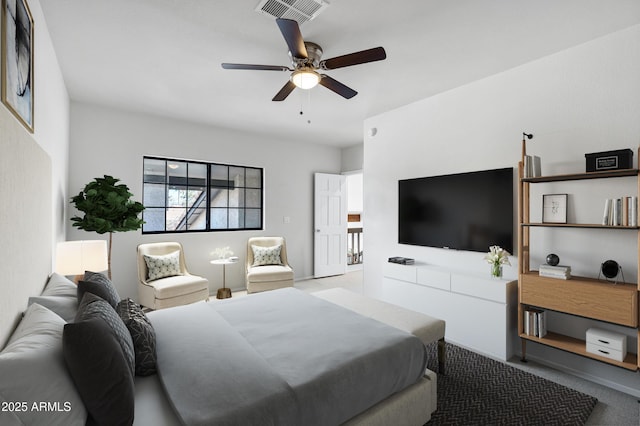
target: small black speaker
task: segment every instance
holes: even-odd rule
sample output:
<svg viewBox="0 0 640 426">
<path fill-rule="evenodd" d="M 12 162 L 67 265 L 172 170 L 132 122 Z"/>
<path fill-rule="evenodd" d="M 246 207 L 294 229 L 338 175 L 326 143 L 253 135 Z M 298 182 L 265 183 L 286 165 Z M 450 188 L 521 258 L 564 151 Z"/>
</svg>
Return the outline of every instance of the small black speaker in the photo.
<svg viewBox="0 0 640 426">
<path fill-rule="evenodd" d="M 605 260 L 601 265 L 599 276 L 599 278 L 601 273 L 607 280 L 613 280 L 616 285 L 618 281 L 617 278 L 619 273 L 622 277 L 622 282 L 625 283 L 624 277 L 621 266 L 614 260 Z"/>
</svg>

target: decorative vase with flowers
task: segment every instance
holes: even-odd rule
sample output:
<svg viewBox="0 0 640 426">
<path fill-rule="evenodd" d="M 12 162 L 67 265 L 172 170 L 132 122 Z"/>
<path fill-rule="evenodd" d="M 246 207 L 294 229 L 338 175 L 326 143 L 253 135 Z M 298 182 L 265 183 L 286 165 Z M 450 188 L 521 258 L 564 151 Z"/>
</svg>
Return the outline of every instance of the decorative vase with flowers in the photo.
<svg viewBox="0 0 640 426">
<path fill-rule="evenodd" d="M 495 245 L 489 247 L 489 252 L 485 255 L 484 259 L 491 265 L 491 276 L 494 277 L 498 277 L 498 278 L 502 276 L 502 266 L 506 264 L 507 265 L 511 265 L 508 257 L 510 256 L 509 252 L 501 248 L 500 246 Z"/>
<path fill-rule="evenodd" d="M 209 254 L 213 256 L 217 256 L 218 259 L 226 259 L 233 255 L 234 254 L 232 250 L 231 250 L 229 246 L 218 248 L 217 248 Z"/>
</svg>

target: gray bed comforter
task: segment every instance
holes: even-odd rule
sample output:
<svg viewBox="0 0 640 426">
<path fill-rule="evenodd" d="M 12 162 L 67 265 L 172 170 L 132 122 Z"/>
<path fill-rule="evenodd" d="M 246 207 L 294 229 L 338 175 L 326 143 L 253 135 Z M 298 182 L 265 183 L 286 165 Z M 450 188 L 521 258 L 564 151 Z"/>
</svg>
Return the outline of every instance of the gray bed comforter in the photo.
<svg viewBox="0 0 640 426">
<path fill-rule="evenodd" d="M 426 364 L 425 348 L 419 339 L 409 334 L 292 288 L 288 288 L 210 303 L 202 303 L 152 312 L 149 316 L 157 334 L 158 373 L 168 396 L 177 414 L 186 425 L 338 425 L 417 381 L 423 375 Z"/>
</svg>

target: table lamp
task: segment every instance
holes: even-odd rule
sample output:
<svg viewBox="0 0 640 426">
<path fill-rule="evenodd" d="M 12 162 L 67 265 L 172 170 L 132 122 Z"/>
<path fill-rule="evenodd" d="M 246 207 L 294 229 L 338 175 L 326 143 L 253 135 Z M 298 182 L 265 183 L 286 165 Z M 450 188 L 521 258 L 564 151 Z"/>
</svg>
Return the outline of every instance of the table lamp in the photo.
<svg viewBox="0 0 640 426">
<path fill-rule="evenodd" d="M 61 242 L 57 244 L 56 255 L 56 264 L 55 271 L 60 274 L 65 276 L 74 275 L 75 282 L 78 283 L 82 278 L 85 271 L 101 272 L 108 269 L 107 248 L 107 242 L 104 240 L 85 240 L 83 241 L 71 241 Z"/>
</svg>

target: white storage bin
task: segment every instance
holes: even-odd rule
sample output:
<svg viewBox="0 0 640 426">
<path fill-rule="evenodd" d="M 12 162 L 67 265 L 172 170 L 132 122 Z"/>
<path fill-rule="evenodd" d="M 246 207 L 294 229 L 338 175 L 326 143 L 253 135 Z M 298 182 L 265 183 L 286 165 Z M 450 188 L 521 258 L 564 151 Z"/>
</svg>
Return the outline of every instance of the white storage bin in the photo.
<svg viewBox="0 0 640 426">
<path fill-rule="evenodd" d="M 589 328 L 586 333 L 586 348 L 587 352 L 595 354 L 621 362 L 624 360 L 627 352 L 627 337 L 622 334 L 596 328 Z"/>
</svg>

